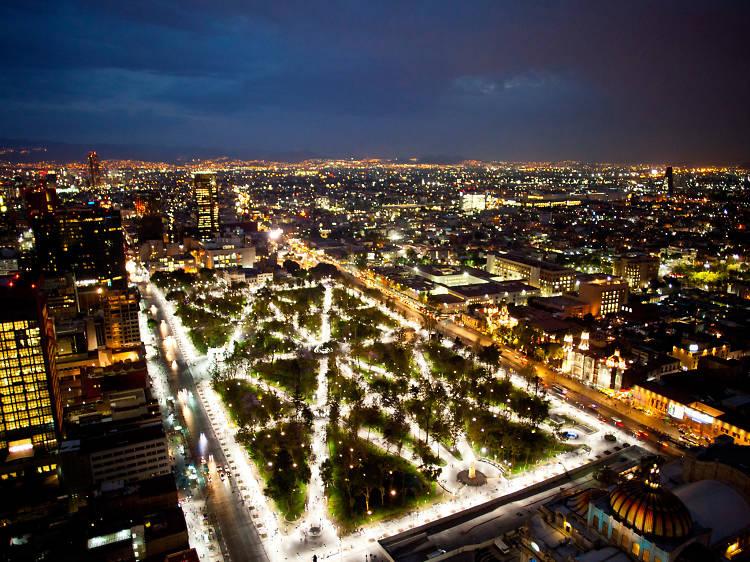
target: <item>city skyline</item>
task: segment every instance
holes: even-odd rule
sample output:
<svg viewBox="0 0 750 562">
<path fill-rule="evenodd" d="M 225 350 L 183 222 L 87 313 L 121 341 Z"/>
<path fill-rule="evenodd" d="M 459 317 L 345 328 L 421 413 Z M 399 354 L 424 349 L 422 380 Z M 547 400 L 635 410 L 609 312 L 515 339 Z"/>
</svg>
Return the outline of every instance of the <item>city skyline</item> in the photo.
<svg viewBox="0 0 750 562">
<path fill-rule="evenodd" d="M 0 469 L 2 540 L 12 559 L 100 560 L 113 554 L 132 562 L 253 560 L 382 559 L 403 562 L 462 557 L 473 549 L 475 560 L 571 559 L 575 555 L 668 562 L 689 548 L 694 560 L 747 559 L 750 498 L 746 497 L 750 448 L 750 258 L 746 236 L 748 172 L 740 167 L 479 163 L 436 165 L 380 160 L 311 160 L 295 164 L 214 160 L 175 164 L 107 159 L 87 148 L 71 162 L 0 165 L 0 213 L 3 352 Z M 626 505 L 644 504 L 643 518 L 624 522 Z M 549 532 L 565 539 L 547 542 Z"/>
<path fill-rule="evenodd" d="M 0 562 L 297 562 L 562 562 L 581 561 L 736 562 L 750 561 L 750 83 L 750 2 L 669 0 L 658 2 L 447 0 L 349 2 L 158 0 L 6 0 L 0 6 L 0 409 Z"/>
</svg>

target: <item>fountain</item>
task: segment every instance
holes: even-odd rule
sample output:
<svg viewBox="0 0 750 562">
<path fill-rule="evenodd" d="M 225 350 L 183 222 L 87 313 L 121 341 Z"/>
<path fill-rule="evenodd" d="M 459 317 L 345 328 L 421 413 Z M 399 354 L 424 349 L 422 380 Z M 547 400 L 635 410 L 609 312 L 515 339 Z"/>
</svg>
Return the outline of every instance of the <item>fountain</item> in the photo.
<svg viewBox="0 0 750 562">
<path fill-rule="evenodd" d="M 469 486 L 476 487 L 481 486 L 486 484 L 487 480 L 486 476 L 483 473 L 476 470 L 474 461 L 472 461 L 468 469 L 460 471 L 457 476 L 457 480 L 461 483 Z"/>
</svg>

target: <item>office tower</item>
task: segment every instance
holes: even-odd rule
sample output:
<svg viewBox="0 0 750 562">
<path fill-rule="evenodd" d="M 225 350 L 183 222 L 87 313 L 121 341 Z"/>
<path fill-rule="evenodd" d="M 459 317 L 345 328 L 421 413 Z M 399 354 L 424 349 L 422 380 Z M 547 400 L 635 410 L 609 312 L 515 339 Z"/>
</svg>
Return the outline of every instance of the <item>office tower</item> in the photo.
<svg viewBox="0 0 750 562">
<path fill-rule="evenodd" d="M 461 193 L 461 210 L 465 212 L 480 211 L 484 211 L 487 207 L 487 198 L 485 193 L 475 193 Z"/>
<path fill-rule="evenodd" d="M 139 294 L 135 288 L 129 287 L 121 289 L 110 288 L 103 291 L 103 300 L 105 339 L 107 347 L 113 349 L 131 348 L 141 345 L 141 340 L 139 328 Z"/>
<path fill-rule="evenodd" d="M 47 313 L 47 307 L 39 286 L 14 277 L 0 281 L 0 385 L 0 456 L 3 463 L 30 456 L 39 451 L 48 452 L 56 448 L 60 434 L 62 413 L 55 356 L 55 340 L 53 323 Z"/>
<path fill-rule="evenodd" d="M 673 170 L 672 166 L 666 167 L 665 178 L 667 182 L 668 194 L 671 198 L 674 194 L 674 185 Z"/>
<path fill-rule="evenodd" d="M 101 184 L 101 170 L 97 153 L 91 150 L 88 157 L 88 179 L 90 187 L 99 187 Z"/>
<path fill-rule="evenodd" d="M 138 240 L 142 242 L 148 240 L 164 240 L 164 223 L 161 200 L 158 195 L 152 192 L 142 192 L 135 195 L 133 201 L 136 214 L 135 222 Z"/>
<path fill-rule="evenodd" d="M 144 191 L 135 194 L 133 197 L 133 205 L 137 216 L 162 215 L 162 201 L 158 194 L 151 191 Z"/>
<path fill-rule="evenodd" d="M 211 172 L 197 172 L 193 174 L 194 184 L 194 193 L 197 210 L 197 217 L 196 215 L 198 236 L 200 240 L 205 241 L 216 237 L 219 232 L 218 186 L 217 185 L 215 173 Z"/>
<path fill-rule="evenodd" d="M 59 276 L 72 271 L 78 281 L 118 282 L 125 279 L 124 238 L 119 210 L 101 208 L 93 206 L 62 209 L 50 214 L 45 214 L 33 217 L 32 224 L 35 239 L 36 261 L 36 269 L 46 275 Z"/>
<path fill-rule="evenodd" d="M 43 214 L 53 213 L 59 206 L 59 201 L 56 190 L 57 180 L 57 176 L 55 171 L 49 171 L 45 172 L 41 172 L 37 178 L 28 187 L 24 188 L 23 192 L 29 217 L 34 217 Z"/>
</svg>

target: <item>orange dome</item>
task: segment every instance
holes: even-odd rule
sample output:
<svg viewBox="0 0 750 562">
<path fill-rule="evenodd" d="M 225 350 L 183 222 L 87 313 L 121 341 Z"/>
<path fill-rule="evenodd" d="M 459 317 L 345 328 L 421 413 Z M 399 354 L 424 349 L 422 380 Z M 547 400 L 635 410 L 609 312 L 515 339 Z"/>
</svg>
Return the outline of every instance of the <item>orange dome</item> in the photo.
<svg viewBox="0 0 750 562">
<path fill-rule="evenodd" d="M 630 480 L 619 485 L 610 493 L 609 502 L 611 507 L 618 518 L 634 530 L 657 537 L 670 538 L 677 538 L 689 535 L 692 530 L 692 518 L 688 509 L 676 495 L 653 481 Z"/>
<path fill-rule="evenodd" d="M 585 518 L 589 508 L 589 503 L 603 496 L 606 492 L 598 488 L 589 488 L 591 489 L 579 490 L 574 493 L 565 500 L 566 506 L 574 512 Z"/>
</svg>

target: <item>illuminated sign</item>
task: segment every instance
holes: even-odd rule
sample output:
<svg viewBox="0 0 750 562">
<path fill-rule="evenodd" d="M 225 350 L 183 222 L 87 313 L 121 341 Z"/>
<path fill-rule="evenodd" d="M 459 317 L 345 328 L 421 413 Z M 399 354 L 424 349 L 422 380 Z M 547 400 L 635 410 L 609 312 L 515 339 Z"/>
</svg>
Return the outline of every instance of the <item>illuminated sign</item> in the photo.
<svg viewBox="0 0 750 562">
<path fill-rule="evenodd" d="M 24 440 L 14 441 L 9 443 L 9 453 L 14 454 L 29 451 L 33 449 L 33 446 L 30 439 L 26 439 Z"/>
<path fill-rule="evenodd" d="M 699 350 L 699 345 L 697 344 L 690 344 L 689 349 L 690 352 L 693 353 L 697 353 Z"/>
<path fill-rule="evenodd" d="M 691 408 L 685 407 L 684 411 L 687 416 L 694 421 L 699 423 L 706 424 L 712 424 L 714 419 L 712 416 Z"/>
<path fill-rule="evenodd" d="M 685 411 L 684 407 L 676 403 L 670 402 L 667 411 L 669 415 L 677 419 L 683 419 Z"/>
</svg>

